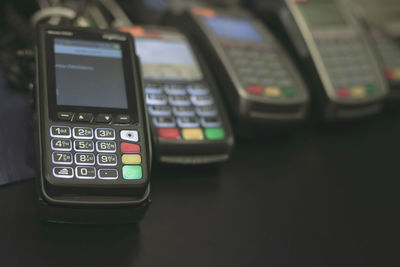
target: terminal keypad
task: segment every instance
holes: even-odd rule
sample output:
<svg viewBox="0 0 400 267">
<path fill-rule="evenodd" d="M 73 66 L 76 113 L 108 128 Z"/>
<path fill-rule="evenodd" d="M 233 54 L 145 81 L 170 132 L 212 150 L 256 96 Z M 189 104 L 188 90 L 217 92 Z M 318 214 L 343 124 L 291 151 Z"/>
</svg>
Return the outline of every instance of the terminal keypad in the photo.
<svg viewBox="0 0 400 267">
<path fill-rule="evenodd" d="M 211 93 L 207 85 L 201 82 L 181 84 L 183 83 L 156 83 L 152 82 L 146 84 L 145 88 L 147 109 L 151 118 L 152 124 L 157 130 L 158 137 L 162 139 L 195 141 L 206 140 L 216 140 L 225 138 L 225 133 L 214 97 Z M 213 128 L 213 132 L 208 130 Z"/>
<path fill-rule="evenodd" d="M 295 96 L 296 92 L 292 75 L 280 56 L 272 44 L 258 45 L 244 45 L 238 46 L 227 43 L 223 45 L 227 52 L 228 57 L 231 62 L 233 67 L 236 72 L 243 87 L 246 88 L 247 92 L 252 95 L 266 97 L 271 99 L 278 98 L 291 98 Z"/>
<path fill-rule="evenodd" d="M 142 161 L 141 148 L 139 144 L 139 133 L 135 130 L 115 130 L 114 128 L 92 127 L 73 127 L 62 125 L 54 125 L 49 128 L 50 136 L 50 143 L 52 167 L 52 176 L 57 179 L 115 180 L 119 179 L 132 180 L 137 180 L 142 178 Z"/>
<path fill-rule="evenodd" d="M 341 30 L 337 29 L 330 31 L 314 31 L 313 35 L 320 53 L 322 59 L 331 80 L 336 91 L 337 96 L 342 99 L 362 99 L 374 96 L 378 90 L 376 78 L 374 75 L 375 71 L 363 41 L 356 32 L 349 30 Z"/>
</svg>

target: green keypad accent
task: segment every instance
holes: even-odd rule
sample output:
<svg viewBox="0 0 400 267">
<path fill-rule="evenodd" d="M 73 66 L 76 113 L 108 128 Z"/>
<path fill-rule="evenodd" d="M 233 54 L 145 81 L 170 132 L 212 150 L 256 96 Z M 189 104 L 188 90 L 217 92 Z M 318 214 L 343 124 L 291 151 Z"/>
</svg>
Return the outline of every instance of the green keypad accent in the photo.
<svg viewBox="0 0 400 267">
<path fill-rule="evenodd" d="M 212 140 L 219 140 L 225 138 L 225 133 L 224 129 L 220 128 L 208 128 L 210 129 L 205 129 L 205 134 L 207 139 Z"/>
<path fill-rule="evenodd" d="M 295 95 L 295 91 L 293 89 L 285 88 L 282 90 L 283 95 L 287 97 L 293 97 Z"/>
<path fill-rule="evenodd" d="M 142 178 L 142 168 L 141 166 L 129 165 L 125 165 L 122 170 L 123 172 L 123 178 L 129 180 L 137 180 Z"/>
<path fill-rule="evenodd" d="M 372 85 L 368 85 L 366 88 L 366 90 L 367 94 L 368 94 L 370 95 L 375 93 L 376 91 L 376 87 Z"/>
</svg>

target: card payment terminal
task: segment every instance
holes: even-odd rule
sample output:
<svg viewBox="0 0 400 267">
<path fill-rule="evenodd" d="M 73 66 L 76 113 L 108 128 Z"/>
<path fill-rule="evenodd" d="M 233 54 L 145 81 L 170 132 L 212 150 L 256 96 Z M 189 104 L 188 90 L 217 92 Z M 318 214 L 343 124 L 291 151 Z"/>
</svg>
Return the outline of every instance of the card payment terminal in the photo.
<svg viewBox="0 0 400 267">
<path fill-rule="evenodd" d="M 136 56 L 132 37 L 128 34 L 69 27 L 53 26 L 41 26 L 38 31 L 37 46 L 37 86 L 35 94 L 35 138 L 37 146 L 38 170 L 38 184 L 41 216 L 44 220 L 54 222 L 84 224 L 111 223 L 127 223 L 136 222 L 142 218 L 149 204 L 151 156 L 150 137 L 143 101 L 141 76 L 139 72 L 139 62 Z"/>
<path fill-rule="evenodd" d="M 400 99 L 400 43 L 397 42 L 378 29 L 371 28 L 371 33 L 374 40 L 380 56 L 383 61 L 383 67 L 386 78 L 389 84 L 390 90 L 390 99 Z"/>
<path fill-rule="evenodd" d="M 388 88 L 382 73 L 374 50 L 365 32 L 345 1 L 333 0 L 296 0 L 266 1 L 252 0 L 252 8 L 267 23 L 274 26 L 276 32 L 288 46 L 290 51 L 297 60 L 315 99 L 314 103 L 317 108 L 317 117 L 325 121 L 358 118 L 378 113 L 382 109 L 384 99 L 388 93 Z"/>
<path fill-rule="evenodd" d="M 228 160 L 233 147 L 233 136 L 230 124 L 223 105 L 211 76 L 206 69 L 204 63 L 183 34 L 172 28 L 165 28 L 156 26 L 136 27 L 121 28 L 135 37 L 137 52 L 141 60 L 144 80 L 147 109 L 151 122 L 155 153 L 158 160 L 165 163 L 192 164 L 212 163 Z"/>
<path fill-rule="evenodd" d="M 308 107 L 309 95 L 300 75 L 288 55 L 281 47 L 273 35 L 257 20 L 248 13 L 240 9 L 218 9 L 195 6 L 185 13 L 183 20 L 178 22 L 194 39 L 202 45 L 204 54 L 209 56 L 210 64 L 218 78 L 226 100 L 236 122 L 242 122 L 254 124 L 267 124 L 272 123 L 281 124 L 301 121 L 305 119 Z"/>
</svg>

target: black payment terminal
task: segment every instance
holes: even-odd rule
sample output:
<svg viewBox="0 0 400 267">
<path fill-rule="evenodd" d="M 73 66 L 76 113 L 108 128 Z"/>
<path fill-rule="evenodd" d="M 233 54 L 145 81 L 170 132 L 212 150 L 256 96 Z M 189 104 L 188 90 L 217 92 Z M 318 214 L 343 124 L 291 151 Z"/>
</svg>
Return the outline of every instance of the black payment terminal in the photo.
<svg viewBox="0 0 400 267">
<path fill-rule="evenodd" d="M 142 92 L 142 79 L 139 70 L 139 62 L 135 52 L 133 38 L 128 34 L 87 29 L 50 26 L 42 26 L 38 29 L 37 42 L 37 86 L 35 94 L 35 130 L 38 162 L 37 180 L 38 184 L 41 216 L 44 220 L 52 222 L 85 224 L 108 223 L 127 223 L 136 222 L 142 218 L 149 204 L 150 185 L 149 180 L 151 163 L 150 136 L 144 106 Z"/>
<path fill-rule="evenodd" d="M 400 44 L 387 35 L 382 31 L 378 28 L 370 27 L 370 31 L 373 39 L 375 43 L 379 54 L 383 63 L 383 69 L 386 78 L 389 84 L 390 92 L 390 99 L 398 101 L 400 98 Z"/>
<path fill-rule="evenodd" d="M 358 118 L 378 113 L 382 108 L 384 99 L 388 93 L 388 89 L 371 42 L 357 18 L 352 14 L 347 1 L 331 0 L 297 0 L 265 1 L 253 0 L 253 9 L 269 24 L 274 25 L 275 32 L 284 40 L 302 68 L 303 73 L 314 96 L 319 119 L 328 121 Z"/>
<path fill-rule="evenodd" d="M 204 53 L 210 61 L 210 65 L 217 76 L 235 122 L 251 124 L 289 124 L 304 120 L 308 109 L 309 95 L 302 79 L 294 64 L 273 35 L 266 29 L 264 25 L 247 12 L 239 8 L 231 9 L 215 8 L 195 6 L 190 9 L 177 24 L 181 25 L 191 37 L 201 44 Z"/>
<path fill-rule="evenodd" d="M 233 147 L 233 135 L 229 121 L 215 84 L 202 59 L 183 34 L 173 28 L 168 27 L 150 26 L 141 27 L 137 26 L 120 29 L 135 36 L 137 53 L 141 60 L 147 109 L 150 118 L 156 158 L 162 163 L 185 164 L 201 164 L 225 161 L 229 158 Z"/>
</svg>

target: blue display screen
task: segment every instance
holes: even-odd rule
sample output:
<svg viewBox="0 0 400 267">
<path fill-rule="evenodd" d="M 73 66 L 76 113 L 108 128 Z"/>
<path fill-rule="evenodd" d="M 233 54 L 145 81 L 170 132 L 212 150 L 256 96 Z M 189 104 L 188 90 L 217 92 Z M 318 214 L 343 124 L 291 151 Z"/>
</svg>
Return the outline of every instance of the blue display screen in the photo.
<svg viewBox="0 0 400 267">
<path fill-rule="evenodd" d="M 220 37 L 239 40 L 255 42 L 260 42 L 264 40 L 264 38 L 256 28 L 253 23 L 245 19 L 241 19 L 228 17 L 224 17 L 220 17 L 204 18 L 205 23 L 211 30 L 215 34 Z"/>
<path fill-rule="evenodd" d="M 191 66 L 196 65 L 196 61 L 188 44 L 182 41 L 159 40 L 157 39 L 136 38 L 135 41 L 136 46 L 136 50 L 143 64 L 154 64 L 177 65 L 184 65 Z"/>
</svg>

